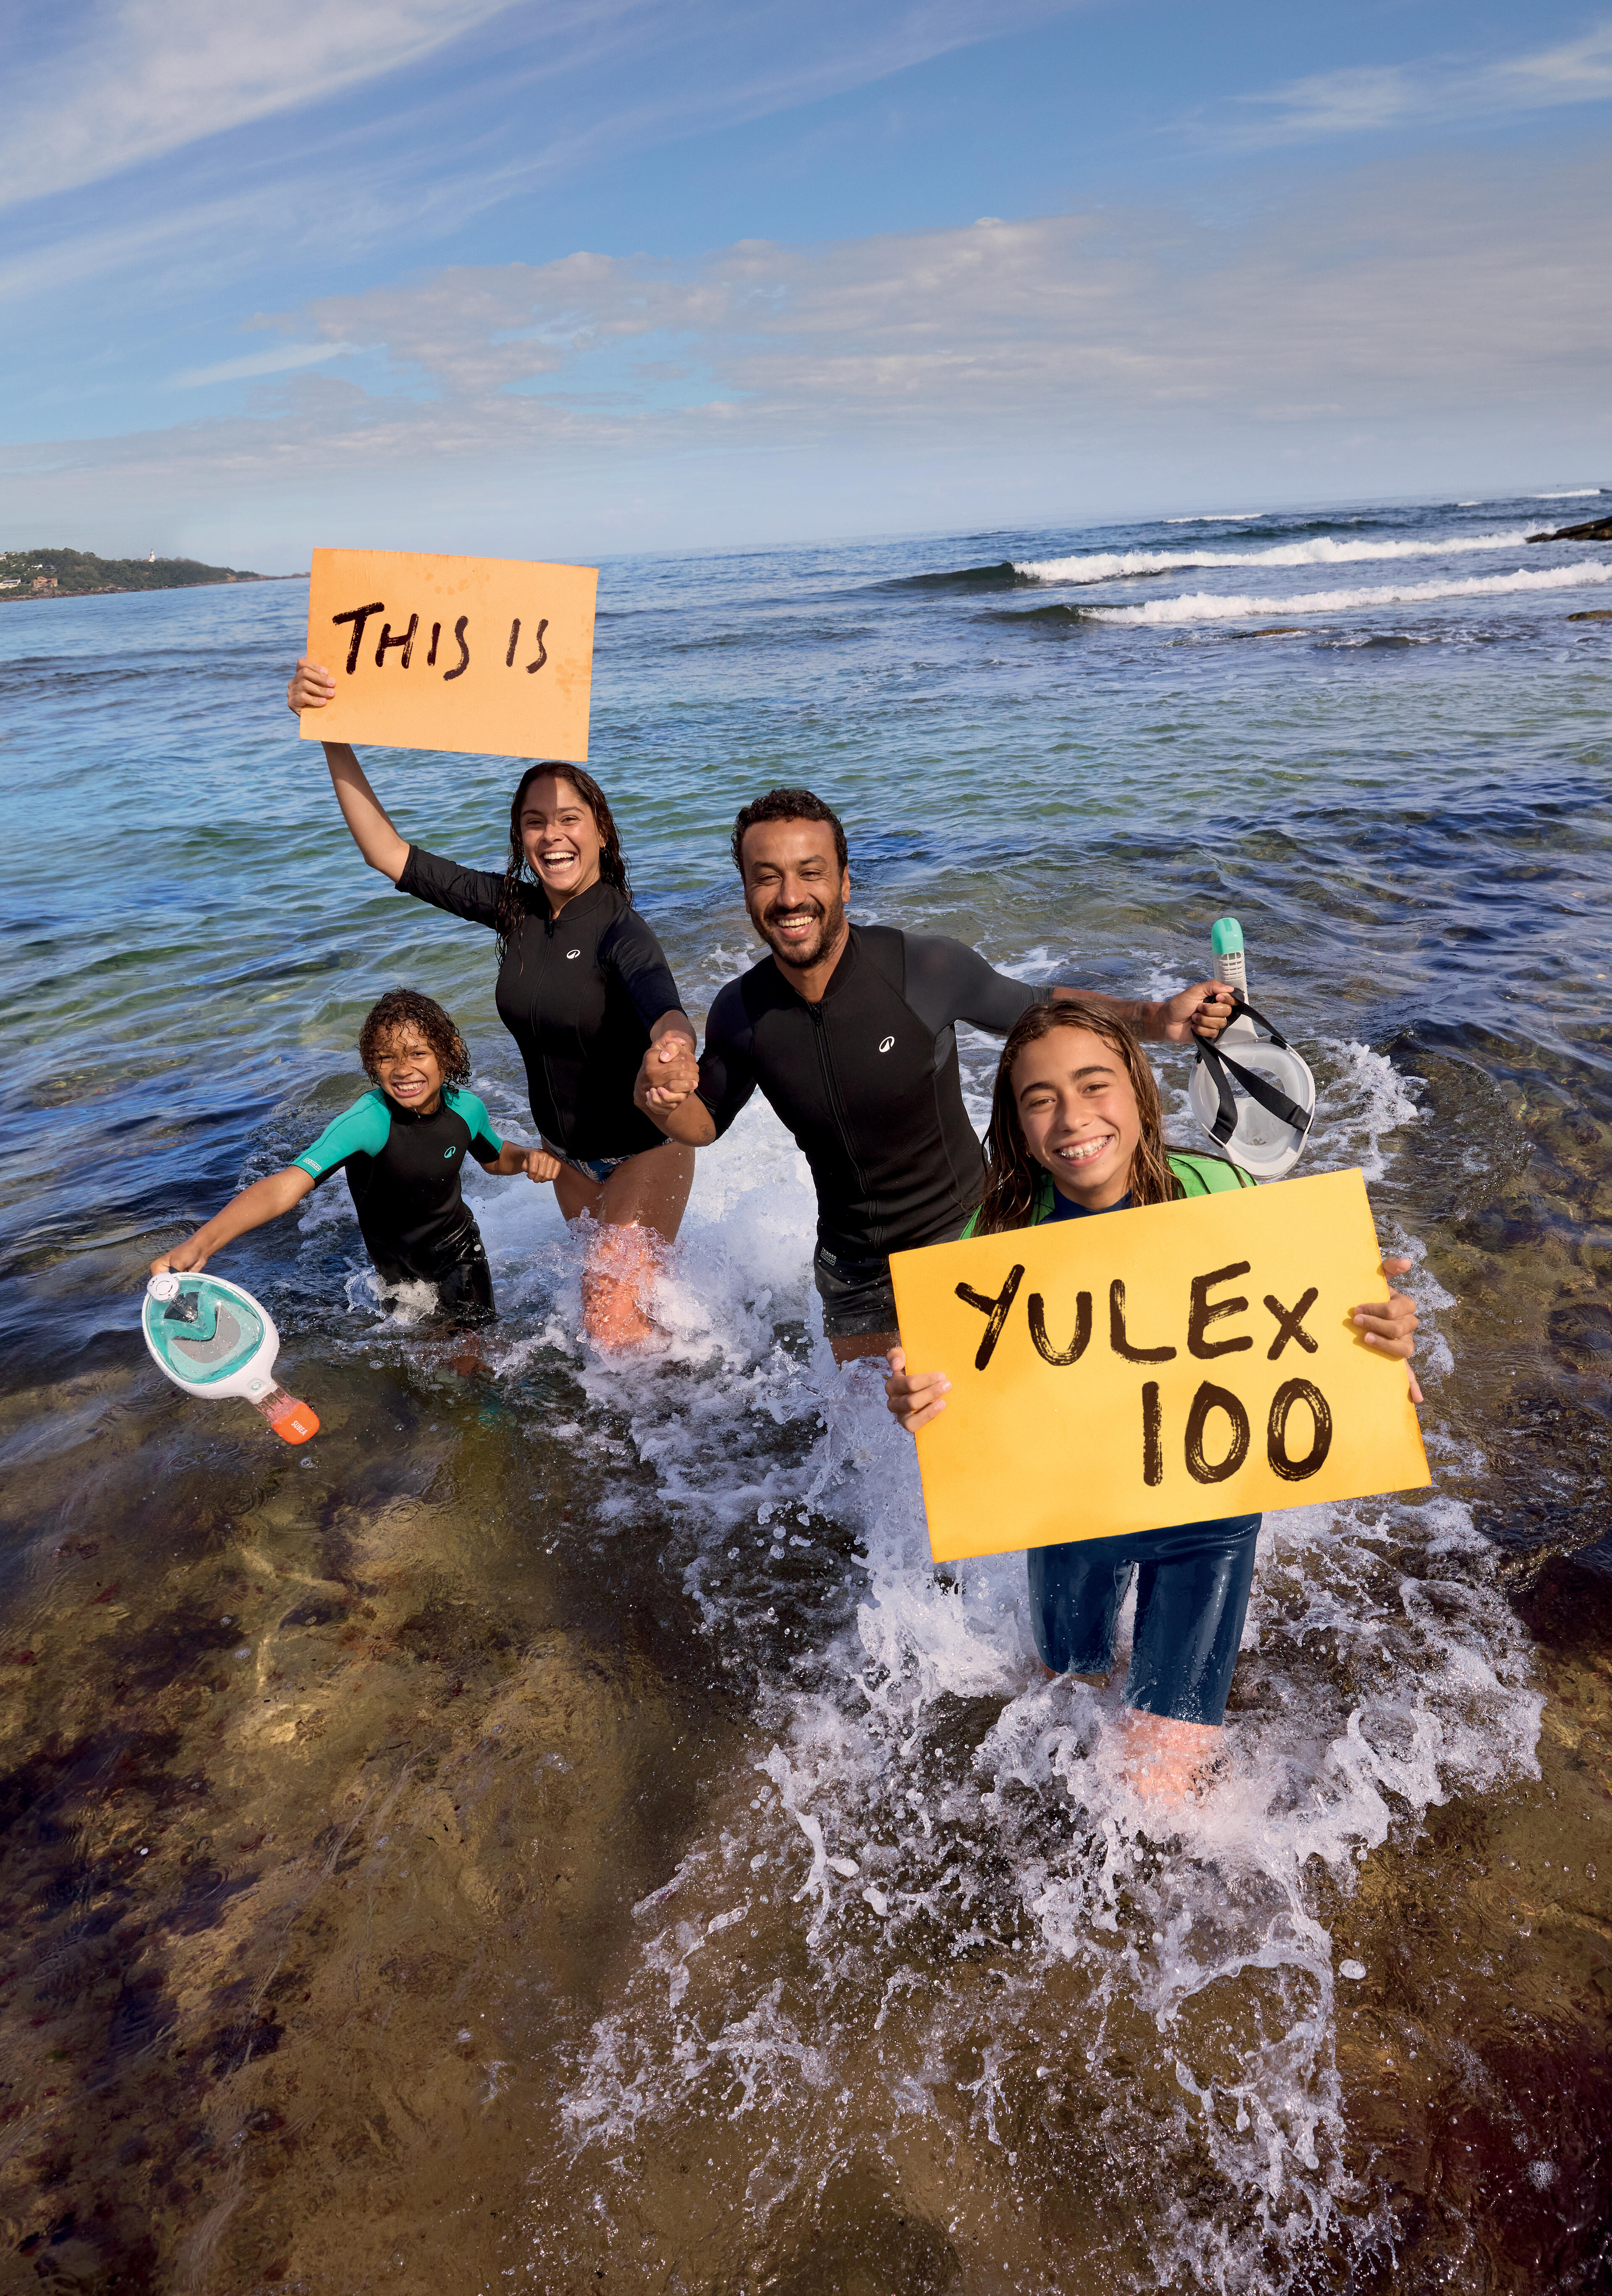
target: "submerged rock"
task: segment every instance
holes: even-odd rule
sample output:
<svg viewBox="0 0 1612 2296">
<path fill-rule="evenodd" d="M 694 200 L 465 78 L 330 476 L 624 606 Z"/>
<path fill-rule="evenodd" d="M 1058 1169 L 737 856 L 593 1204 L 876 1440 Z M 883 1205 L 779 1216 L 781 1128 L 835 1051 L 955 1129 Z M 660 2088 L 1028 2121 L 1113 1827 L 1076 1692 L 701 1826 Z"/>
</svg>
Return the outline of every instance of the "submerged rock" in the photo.
<svg viewBox="0 0 1612 2296">
<path fill-rule="evenodd" d="M 1582 611 L 1572 613 L 1566 619 L 1570 622 L 1612 620 L 1612 609 Z"/>
</svg>

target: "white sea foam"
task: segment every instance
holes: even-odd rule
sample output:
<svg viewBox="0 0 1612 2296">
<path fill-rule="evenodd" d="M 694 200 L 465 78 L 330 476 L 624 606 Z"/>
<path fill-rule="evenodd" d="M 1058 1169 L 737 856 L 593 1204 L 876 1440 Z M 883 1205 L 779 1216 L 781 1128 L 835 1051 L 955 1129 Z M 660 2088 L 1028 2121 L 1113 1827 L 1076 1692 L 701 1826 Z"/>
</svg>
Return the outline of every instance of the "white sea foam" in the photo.
<svg viewBox="0 0 1612 2296">
<path fill-rule="evenodd" d="M 872 1366 L 841 1373 L 820 1340 L 803 1355 L 775 1341 L 773 1324 L 816 1318 L 807 1271 L 814 1211 L 800 1159 L 769 1112 L 754 1103 L 719 1151 L 702 1158 L 669 1305 L 671 1365 L 585 1379 L 655 1475 L 680 1535 L 683 1577 L 719 1663 L 754 1686 L 755 1769 L 719 1794 L 667 1884 L 640 1906 L 641 1945 L 613 1978 L 563 2103 L 573 2143 L 598 2163 L 601 2216 L 642 2236 L 695 2126 L 738 2194 L 732 2259 L 810 2202 L 800 2180 L 831 2161 L 871 2156 L 891 2189 L 937 2137 L 969 2163 L 944 2206 L 951 2237 L 990 2239 L 1028 2202 L 1016 2183 L 1020 2134 L 1063 2086 L 1103 2101 L 1099 2144 L 1122 2217 L 1132 2180 L 1152 2259 L 1141 2278 L 1114 2253 L 1104 2285 L 1285 2291 L 1321 2243 L 1369 2240 L 1371 2207 L 1345 2170 L 1344 2095 L 1335 2052 L 1333 1942 L 1316 1909 L 1314 1874 L 1352 1891 L 1362 1859 L 1436 1802 L 1532 1771 L 1541 1701 L 1529 1685 L 1526 1638 L 1493 1583 L 1487 1548 L 1461 1505 L 1443 1498 L 1304 1508 L 1267 1517 L 1221 1782 L 1163 1827 L 1123 1775 L 1118 1692 L 1039 1677 L 1026 1616 L 1023 1557 L 993 1556 L 938 1578 L 930 1564 L 912 1447 L 887 1414 Z M 1388 1065 L 1362 1046 L 1325 1047 L 1325 1157 L 1377 1166 L 1415 1111 Z M 1175 2176 L 1193 2201 L 1162 2215 L 1146 2196 Z M 997 1711 L 958 1736 L 982 1701 Z"/>
<path fill-rule="evenodd" d="M 1185 551 L 1178 552 L 1142 551 L 1076 555 L 1038 561 L 1015 562 L 1016 573 L 1049 584 L 1091 584 L 1188 568 L 1271 568 L 1319 566 L 1466 554 L 1514 547 L 1528 539 L 1524 529 L 1440 540 L 1337 540 L 1328 536 L 1240 552 Z"/>
<path fill-rule="evenodd" d="M 1269 595 L 1190 594 L 1134 605 L 1094 606 L 1083 610 L 1094 618 L 1122 625 L 1177 625 L 1311 614 L 1347 615 L 1377 608 L 1465 598 L 1481 598 L 1567 590 L 1612 582 L 1612 563 L 1599 562 L 1465 578 Z"/>
<path fill-rule="evenodd" d="M 1554 490 L 1533 495 L 1529 499 L 1542 500 L 1554 500 L 1597 497 L 1605 490 L 1600 488 L 1585 488 L 1572 489 Z"/>
</svg>

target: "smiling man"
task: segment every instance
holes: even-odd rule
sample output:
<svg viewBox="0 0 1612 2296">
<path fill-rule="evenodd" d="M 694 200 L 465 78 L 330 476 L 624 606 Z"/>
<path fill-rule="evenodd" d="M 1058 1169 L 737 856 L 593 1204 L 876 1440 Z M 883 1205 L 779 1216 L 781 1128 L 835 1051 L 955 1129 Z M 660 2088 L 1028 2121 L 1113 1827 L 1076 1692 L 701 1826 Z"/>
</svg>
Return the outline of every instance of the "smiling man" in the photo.
<svg viewBox="0 0 1612 2296">
<path fill-rule="evenodd" d="M 715 998 L 699 1062 L 689 1040 L 670 1033 L 646 1052 L 635 1095 L 638 1106 L 670 1137 L 698 1148 L 719 1138 L 758 1086 L 806 1156 L 818 1195 L 818 1235 L 814 1272 L 836 1359 L 885 1354 L 898 1341 L 889 1253 L 955 1238 L 982 1194 L 983 1153 L 963 1103 L 954 1031 L 959 1021 L 1003 1036 L 1036 1001 L 1074 995 L 1118 1013 L 1142 1037 L 1178 1043 L 1220 1033 L 1231 1012 L 1222 984 L 1205 980 L 1165 1003 L 1129 1002 L 1060 986 L 1039 990 L 996 972 L 966 945 L 949 938 L 849 923 L 845 912 L 850 887 L 845 831 L 831 809 L 807 790 L 783 787 L 741 809 L 732 844 L 752 924 L 771 954 Z"/>
</svg>

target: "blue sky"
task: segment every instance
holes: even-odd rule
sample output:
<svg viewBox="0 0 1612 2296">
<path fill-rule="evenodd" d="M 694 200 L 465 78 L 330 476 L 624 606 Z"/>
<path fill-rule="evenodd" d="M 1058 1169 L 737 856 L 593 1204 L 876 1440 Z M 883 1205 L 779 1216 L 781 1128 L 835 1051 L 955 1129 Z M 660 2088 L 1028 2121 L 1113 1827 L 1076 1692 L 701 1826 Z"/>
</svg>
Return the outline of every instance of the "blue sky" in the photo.
<svg viewBox="0 0 1612 2296">
<path fill-rule="evenodd" d="M 1341 12 L 1166 0 L 821 2 L 814 10 L 651 0 L 278 2 L 257 20 L 196 0 L 11 11 L 0 273 L 8 353 L 0 432 L 6 546 L 56 541 L 293 568 L 320 542 L 564 556 L 1109 516 L 1350 497 L 1610 482 L 1612 13 L 1377 0 Z"/>
</svg>

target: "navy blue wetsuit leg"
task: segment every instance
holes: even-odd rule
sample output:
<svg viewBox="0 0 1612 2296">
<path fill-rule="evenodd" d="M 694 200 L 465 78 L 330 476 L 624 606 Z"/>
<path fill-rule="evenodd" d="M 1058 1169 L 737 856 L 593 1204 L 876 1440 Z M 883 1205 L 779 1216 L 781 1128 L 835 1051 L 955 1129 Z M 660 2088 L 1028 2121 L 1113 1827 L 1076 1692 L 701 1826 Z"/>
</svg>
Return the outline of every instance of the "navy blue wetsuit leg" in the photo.
<svg viewBox="0 0 1612 2296">
<path fill-rule="evenodd" d="M 1112 1665 L 1117 1620 L 1133 1567 L 1140 1571 L 1133 1652 L 1125 1690 L 1126 1703 L 1161 1717 L 1215 1726 L 1222 1723 L 1247 1613 L 1261 1517 L 1253 1514 L 1131 1536 L 1030 1549 L 1027 1561 L 1032 1628 L 1043 1662 L 1058 1671 L 1102 1674 Z"/>
<path fill-rule="evenodd" d="M 1134 1565 L 1132 1555 L 1116 1554 L 1125 1540 L 1101 1539 L 1029 1549 L 1027 1559 L 1032 1627 L 1042 1663 L 1056 1671 L 1105 1676 L 1112 1668 L 1117 1620 Z"/>
</svg>

